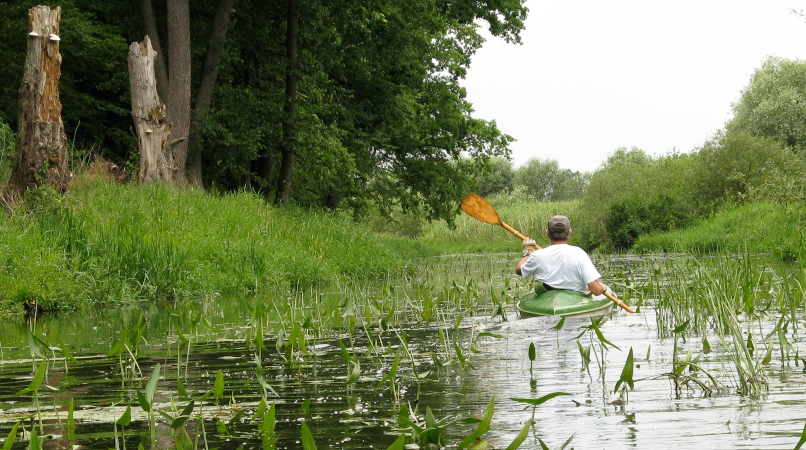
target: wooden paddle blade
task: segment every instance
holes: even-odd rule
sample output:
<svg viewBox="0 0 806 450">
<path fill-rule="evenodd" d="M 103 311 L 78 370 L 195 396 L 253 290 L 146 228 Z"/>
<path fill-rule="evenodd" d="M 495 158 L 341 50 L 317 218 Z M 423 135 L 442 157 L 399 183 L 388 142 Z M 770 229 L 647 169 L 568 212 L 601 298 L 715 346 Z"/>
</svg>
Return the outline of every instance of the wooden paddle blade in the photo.
<svg viewBox="0 0 806 450">
<path fill-rule="evenodd" d="M 501 225 L 502 221 L 493 207 L 486 200 L 474 193 L 469 193 L 462 202 L 460 206 L 462 210 L 472 217 L 482 222 L 497 225 Z"/>
</svg>

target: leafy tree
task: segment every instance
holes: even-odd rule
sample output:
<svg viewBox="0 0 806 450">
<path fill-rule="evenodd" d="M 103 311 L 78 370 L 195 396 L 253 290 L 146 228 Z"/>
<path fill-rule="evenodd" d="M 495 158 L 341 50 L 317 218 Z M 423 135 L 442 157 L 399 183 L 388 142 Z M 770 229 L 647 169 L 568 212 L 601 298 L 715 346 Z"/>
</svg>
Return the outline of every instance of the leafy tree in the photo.
<svg viewBox="0 0 806 450">
<path fill-rule="evenodd" d="M 637 148 L 619 148 L 591 177 L 590 184 L 586 187 L 582 200 L 580 221 L 575 227 L 578 243 L 584 247 L 608 246 L 615 249 L 628 249 L 640 235 L 656 231 L 664 231 L 680 226 L 688 225 L 694 216 L 694 211 L 690 200 L 691 166 L 696 163 L 696 158 L 686 154 L 675 154 L 654 158 Z"/>
<path fill-rule="evenodd" d="M 564 201 L 575 200 L 581 198 L 585 189 L 590 181 L 591 173 L 584 172 L 572 171 L 568 169 L 563 169 L 558 174 L 551 197 L 551 201 Z"/>
<path fill-rule="evenodd" d="M 543 160 L 535 158 L 532 158 L 516 170 L 516 184 L 520 186 L 524 186 L 527 194 L 534 199 L 541 201 L 549 201 L 552 196 L 560 170 L 559 164 L 556 160 L 548 159 Z"/>
<path fill-rule="evenodd" d="M 489 163 L 484 165 L 481 172 L 476 177 L 477 186 L 476 191 L 479 195 L 484 196 L 511 192 L 513 190 L 515 173 L 511 160 L 503 157 L 494 157 L 489 159 Z"/>
<path fill-rule="evenodd" d="M 455 1 L 346 0 L 295 2 L 298 12 L 296 60 L 288 55 L 289 3 L 238 0 L 229 23 L 237 23 L 223 36 L 218 33 L 218 8 L 230 0 L 139 0 L 131 2 L 100 2 L 96 0 L 69 0 L 63 3 L 63 109 L 67 135 L 83 146 L 93 148 L 118 162 L 137 160 L 131 126 L 126 63 L 127 43 L 142 40 L 145 34 L 167 37 L 169 28 L 181 37 L 183 58 L 169 57 L 167 67 L 181 62 L 180 75 L 160 76 L 182 87 L 182 96 L 168 94 L 168 107 L 173 97 L 182 98 L 181 129 L 186 123 L 188 83 L 195 98 L 196 117 L 189 134 L 199 145 L 188 150 L 188 163 L 200 163 L 205 183 L 217 190 L 256 188 L 268 199 L 276 199 L 281 180 L 290 180 L 288 199 L 306 206 L 350 208 L 359 213 L 370 203 L 421 212 L 424 217 L 452 219 L 459 201 L 473 183 L 479 164 L 491 157 L 507 155 L 512 138 L 500 132 L 495 123 L 475 118 L 461 83 L 474 53 L 484 42 L 476 27 L 486 21 L 492 34 L 517 43 L 527 11 L 522 0 L 497 0 L 493 2 Z M 0 31 L 20 38 L 0 41 L 0 117 L 15 126 L 17 95 L 25 43 L 25 15 L 32 2 L 0 3 Z M 208 110 L 199 99 L 205 89 L 203 80 L 211 67 L 219 69 Z M 297 94 L 289 110 L 289 76 L 295 77 Z M 168 6 L 180 6 L 182 20 L 168 20 Z M 210 50 L 217 50 L 219 64 L 208 65 Z M 283 150 L 294 159 L 281 172 Z M 177 138 L 189 133 L 177 128 Z"/>
<path fill-rule="evenodd" d="M 768 137 L 779 140 L 789 147 L 803 147 L 806 142 L 806 60 L 791 60 L 771 56 L 766 59 L 753 75 L 748 86 L 742 91 L 740 99 L 733 107 L 734 117 L 728 124 L 728 129 L 732 131 L 744 131 L 754 136 Z"/>
<path fill-rule="evenodd" d="M 580 198 L 589 180 L 589 175 L 560 168 L 559 163 L 553 159 L 542 159 L 532 158 L 527 163 L 516 170 L 515 177 L 515 184 L 523 187 L 529 196 L 540 201 L 565 201 Z"/>
<path fill-rule="evenodd" d="M 783 142 L 767 137 L 756 137 L 744 131 L 727 131 L 723 130 L 705 143 L 698 153 L 699 160 L 694 173 L 694 181 L 692 185 L 693 200 L 699 208 L 702 214 L 710 213 L 726 202 L 741 202 L 768 191 L 769 184 L 773 179 L 784 178 L 793 179 L 800 178 L 804 164 L 802 159 L 784 146 Z"/>
</svg>

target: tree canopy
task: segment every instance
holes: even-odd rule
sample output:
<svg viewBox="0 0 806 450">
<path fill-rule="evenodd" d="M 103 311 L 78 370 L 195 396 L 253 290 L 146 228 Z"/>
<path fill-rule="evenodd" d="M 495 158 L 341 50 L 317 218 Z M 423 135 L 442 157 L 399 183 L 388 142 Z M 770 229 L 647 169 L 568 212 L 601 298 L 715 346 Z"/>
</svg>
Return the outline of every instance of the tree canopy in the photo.
<svg viewBox="0 0 806 450">
<path fill-rule="evenodd" d="M 752 135 L 775 139 L 790 147 L 803 147 L 806 142 L 806 61 L 785 59 L 778 57 L 768 57 L 752 76 L 749 85 L 742 91 L 740 99 L 733 107 L 734 117 L 729 124 L 729 129 L 746 132 Z"/>
<path fill-rule="evenodd" d="M 494 122 L 474 117 L 461 82 L 470 64 L 472 55 L 483 43 L 478 24 L 486 24 L 491 34 L 517 44 L 527 12 L 523 0 L 468 1 L 382 0 L 293 1 L 298 17 L 295 61 L 289 60 L 289 1 L 239 0 L 230 16 L 231 26 L 221 46 L 216 87 L 209 109 L 195 115 L 191 133 L 197 140 L 196 149 L 191 149 L 187 161 L 200 161 L 205 187 L 227 191 L 253 187 L 271 198 L 275 195 L 282 152 L 290 149 L 296 160 L 291 177 L 290 199 L 305 206 L 349 207 L 359 212 L 369 204 L 422 208 L 429 218 L 451 219 L 459 201 L 472 183 L 473 164 L 485 164 L 489 157 L 507 156 L 512 138 L 500 132 Z M 65 128 L 74 150 L 93 150 L 120 164 L 137 162 L 136 138 L 132 137 L 126 61 L 128 43 L 142 40 L 146 32 L 139 2 L 101 2 L 97 0 L 71 0 L 61 2 L 63 13 L 61 50 L 63 58 L 61 90 Z M 27 11 L 36 1 L 0 3 L 0 30 L 7 37 L 0 42 L 0 80 L 0 119 L 16 129 L 18 89 L 24 56 Z M 219 0 L 190 1 L 191 90 L 197 93 Z M 153 0 L 154 21 L 164 47 L 168 40 L 168 6 L 177 0 Z M 288 113 L 287 76 L 297 79 L 295 107 Z M 471 157 L 471 163 L 456 163 L 461 156 Z M 293 126 L 294 134 L 284 133 L 284 124 Z"/>
</svg>

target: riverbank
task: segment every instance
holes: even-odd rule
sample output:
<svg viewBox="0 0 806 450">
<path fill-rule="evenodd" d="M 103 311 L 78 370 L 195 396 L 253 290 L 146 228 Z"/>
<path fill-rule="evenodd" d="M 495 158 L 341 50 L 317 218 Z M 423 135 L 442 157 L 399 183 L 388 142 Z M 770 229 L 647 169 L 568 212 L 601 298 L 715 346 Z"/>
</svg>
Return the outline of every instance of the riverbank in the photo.
<svg viewBox="0 0 806 450">
<path fill-rule="evenodd" d="M 731 253 L 770 253 L 775 259 L 792 262 L 803 259 L 803 215 L 806 211 L 796 205 L 784 205 L 767 202 L 757 202 L 725 209 L 717 214 L 685 228 L 663 233 L 657 233 L 639 237 L 631 250 L 638 253 L 659 252 L 686 252 L 702 254 L 730 252 Z"/>
<path fill-rule="evenodd" d="M 453 230 L 442 221 L 423 225 L 421 236 L 414 238 L 397 235 L 391 230 L 378 230 L 340 214 L 286 207 L 276 209 L 251 192 L 217 195 L 198 190 L 177 190 L 161 184 L 143 187 L 77 179 L 64 197 L 41 192 L 39 198 L 0 222 L 0 311 L 21 311 L 24 304 L 34 302 L 46 309 L 76 309 L 99 303 L 159 299 L 222 293 L 251 293 L 273 288 L 300 288 L 358 279 L 379 279 L 409 275 L 415 258 L 445 254 L 512 252 L 519 250 L 519 241 L 500 226 L 484 224 L 464 214 L 458 215 Z M 699 252 L 730 251 L 768 252 L 785 261 L 800 258 L 799 214 L 772 203 L 755 203 L 728 210 L 684 230 L 641 237 L 633 250 L 641 252 Z M 507 195 L 489 198 L 503 221 L 545 246 L 549 244 L 542 232 L 546 220 L 554 214 L 566 214 L 574 221 L 582 214 L 576 202 L 551 203 L 526 201 Z"/>
<path fill-rule="evenodd" d="M 214 195 L 198 190 L 177 190 L 164 185 L 142 187 L 101 182 L 73 184 L 65 196 L 45 195 L 0 222 L 0 304 L 4 310 L 20 310 L 23 303 L 36 301 L 44 309 L 73 309 L 99 302 L 170 298 L 214 293 L 256 292 L 271 287 L 301 287 L 334 282 L 340 278 L 364 278 L 406 273 L 410 258 L 419 252 L 416 245 L 401 245 L 400 239 L 378 235 L 342 216 L 292 208 L 272 208 L 256 195 L 244 192 L 224 195 Z"/>
</svg>

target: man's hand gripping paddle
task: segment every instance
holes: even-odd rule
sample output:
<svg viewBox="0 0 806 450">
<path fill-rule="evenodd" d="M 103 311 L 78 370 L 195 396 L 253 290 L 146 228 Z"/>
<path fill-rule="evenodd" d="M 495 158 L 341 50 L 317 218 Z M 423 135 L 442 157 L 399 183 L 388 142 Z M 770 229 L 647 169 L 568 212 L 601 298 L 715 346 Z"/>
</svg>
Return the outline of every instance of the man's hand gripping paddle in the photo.
<svg viewBox="0 0 806 450">
<path fill-rule="evenodd" d="M 484 223 L 502 226 L 507 230 L 522 240 L 528 239 L 524 235 L 502 221 L 492 205 L 481 197 L 474 193 L 470 193 L 465 197 L 460 206 L 462 210 L 472 217 Z M 620 300 L 615 297 L 611 294 L 605 291 L 603 294 L 620 307 L 631 313 L 636 313 L 633 309 Z"/>
</svg>

